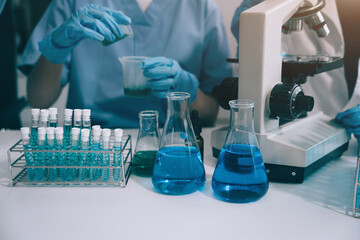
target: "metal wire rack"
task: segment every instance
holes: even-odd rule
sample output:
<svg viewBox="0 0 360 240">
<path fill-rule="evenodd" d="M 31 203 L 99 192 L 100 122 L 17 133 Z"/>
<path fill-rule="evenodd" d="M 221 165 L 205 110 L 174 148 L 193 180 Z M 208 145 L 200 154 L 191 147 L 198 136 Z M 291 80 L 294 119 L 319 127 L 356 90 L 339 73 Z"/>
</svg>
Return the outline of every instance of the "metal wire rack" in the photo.
<svg viewBox="0 0 360 240">
<path fill-rule="evenodd" d="M 8 157 L 9 176 L 10 186 L 114 186 L 125 187 L 131 174 L 132 150 L 131 135 L 124 135 L 122 141 L 124 143 L 120 151 L 114 150 L 114 138 L 110 138 L 110 150 L 106 151 L 95 151 L 91 150 L 87 151 L 81 150 L 24 150 L 23 142 L 20 140 L 7 151 Z M 87 165 L 83 166 L 76 165 L 56 166 L 43 165 L 39 166 L 29 166 L 26 162 L 26 156 L 36 157 L 41 152 L 45 157 L 50 153 L 55 154 L 63 154 L 64 157 L 69 157 L 71 153 L 79 157 L 85 155 L 91 156 L 92 155 L 104 156 L 105 153 L 109 158 L 109 163 L 104 166 L 100 165 L 92 166 Z M 75 169 L 76 177 L 69 179 L 64 179 L 64 177 L 60 177 L 60 171 L 70 172 L 70 169 Z M 37 169 L 43 169 L 45 174 L 40 178 L 29 177 L 29 171 L 37 171 Z M 86 169 L 86 177 L 80 179 L 78 175 L 80 169 Z M 114 164 L 114 158 L 115 154 L 120 154 L 120 164 Z M 101 174 L 96 174 L 94 178 L 89 176 L 89 171 L 94 171 L 101 172 Z M 54 177 L 50 178 L 48 173 L 50 169 L 54 172 L 56 172 L 56 180 Z M 107 174 L 102 174 L 103 170 Z"/>
<path fill-rule="evenodd" d="M 353 208 L 353 216 L 357 218 L 360 218 L 360 171 L 360 147 L 359 145 L 358 150 L 357 161 L 356 174 L 354 191 Z"/>
</svg>

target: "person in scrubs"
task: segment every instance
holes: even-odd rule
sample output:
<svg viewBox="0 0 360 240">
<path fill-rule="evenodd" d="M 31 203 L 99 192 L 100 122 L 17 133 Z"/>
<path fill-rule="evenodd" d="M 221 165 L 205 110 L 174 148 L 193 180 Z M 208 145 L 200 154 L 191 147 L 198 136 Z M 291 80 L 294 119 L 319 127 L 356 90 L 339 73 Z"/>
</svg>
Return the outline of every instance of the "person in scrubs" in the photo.
<svg viewBox="0 0 360 240">
<path fill-rule="evenodd" d="M 159 123 L 163 126 L 166 116 L 166 93 L 170 91 L 185 91 L 190 93 L 191 109 L 198 110 L 200 119 L 204 125 L 214 124 L 219 106 L 211 93 L 214 86 L 219 84 L 224 78 L 231 75 L 231 67 L 225 62 L 229 54 L 228 43 L 220 11 L 212 0 L 115 0 L 111 1 L 91 0 L 53 0 L 33 32 L 20 62 L 20 69 L 28 76 L 28 100 L 33 107 L 47 108 L 55 101 L 61 92 L 62 87 L 69 83 L 69 90 L 67 108 L 90 108 L 92 112 L 92 123 L 111 128 L 118 127 L 138 127 L 138 112 L 151 109 L 159 111 Z M 150 78 L 149 85 L 155 93 L 148 97 L 138 98 L 124 96 L 122 67 L 118 59 L 120 56 L 133 56 L 135 47 L 137 56 L 146 56 L 151 58 L 143 62 L 144 74 Z M 136 38 L 124 38 L 124 33 L 120 26 L 130 25 Z M 117 38 L 123 39 L 106 47 L 100 43 L 105 40 L 112 41 Z"/>
<path fill-rule="evenodd" d="M 327 0 L 325 7 L 321 11 L 330 29 L 330 34 L 323 38 L 319 38 L 314 31 L 305 26 L 301 32 L 282 35 L 282 53 L 297 55 L 309 55 L 324 54 L 330 56 L 343 56 L 345 65 L 344 67 L 325 72 L 308 78 L 306 83 L 301 85 L 306 95 L 314 96 L 315 102 L 314 110 L 310 114 L 321 111 L 330 116 L 334 117 L 341 111 L 354 107 L 360 103 L 360 78 L 358 74 L 360 51 L 359 45 L 360 39 L 360 28 L 356 25 L 360 20 L 360 15 L 354 13 L 360 5 L 360 1 L 341 1 L 337 7 L 336 0 Z M 239 29 L 240 13 L 264 1 L 265 0 L 244 0 L 235 12 L 232 22 L 232 33 L 238 41 L 241 33 L 241 29 Z M 351 8 L 354 14 L 349 11 Z"/>
</svg>

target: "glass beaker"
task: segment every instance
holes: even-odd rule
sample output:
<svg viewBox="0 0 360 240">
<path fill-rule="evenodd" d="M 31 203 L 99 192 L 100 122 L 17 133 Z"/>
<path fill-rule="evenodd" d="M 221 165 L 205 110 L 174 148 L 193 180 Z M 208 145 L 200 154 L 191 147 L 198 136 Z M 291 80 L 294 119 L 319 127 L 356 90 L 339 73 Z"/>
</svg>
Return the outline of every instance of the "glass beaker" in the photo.
<svg viewBox="0 0 360 240">
<path fill-rule="evenodd" d="M 158 126 L 158 111 L 146 110 L 139 113 L 139 120 L 140 126 L 136 144 L 134 156 L 132 162 L 132 171 L 136 174 L 142 176 L 152 176 L 154 166 L 157 152 L 159 150 L 159 146 L 160 140 Z"/>
<path fill-rule="evenodd" d="M 122 64 L 123 74 L 124 92 L 126 96 L 137 97 L 142 97 L 146 96 L 151 95 L 151 88 L 147 87 L 146 83 L 149 79 L 143 75 L 143 70 L 140 66 L 141 62 L 148 57 L 134 56 L 127 56 L 125 57 L 120 57 L 119 60 Z"/>
<path fill-rule="evenodd" d="M 268 179 L 262 157 L 254 130 L 254 102 L 250 100 L 233 100 L 229 102 L 230 108 L 230 124 L 224 145 L 221 151 L 212 179 L 212 187 L 216 196 L 222 200 L 230 202 L 241 203 L 253 202 L 259 199 L 265 195 L 268 189 Z"/>
<path fill-rule="evenodd" d="M 160 193 L 176 195 L 192 193 L 202 187 L 205 182 L 205 171 L 194 133 L 189 114 L 189 102 L 190 94 L 183 92 L 173 92 L 166 95 L 168 104 L 166 121 L 164 127 L 160 143 L 160 148 L 157 154 L 156 160 L 153 172 L 152 181 L 154 186 Z"/>
</svg>

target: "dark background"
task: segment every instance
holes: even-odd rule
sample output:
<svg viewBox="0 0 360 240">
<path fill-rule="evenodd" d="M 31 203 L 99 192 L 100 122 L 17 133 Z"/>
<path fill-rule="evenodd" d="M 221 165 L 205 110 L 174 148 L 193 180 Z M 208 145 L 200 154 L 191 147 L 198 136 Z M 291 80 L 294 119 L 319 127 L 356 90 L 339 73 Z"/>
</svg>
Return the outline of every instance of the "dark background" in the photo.
<svg viewBox="0 0 360 240">
<path fill-rule="evenodd" d="M 23 98 L 17 99 L 17 79 L 16 68 L 17 56 L 20 56 L 23 51 L 27 41 L 30 36 L 33 29 L 46 9 L 51 0 L 8 0 L 0 16 L 0 85 L 0 129 L 5 128 L 16 129 L 20 128 L 20 113 L 23 108 L 27 106 L 27 101 Z"/>
</svg>

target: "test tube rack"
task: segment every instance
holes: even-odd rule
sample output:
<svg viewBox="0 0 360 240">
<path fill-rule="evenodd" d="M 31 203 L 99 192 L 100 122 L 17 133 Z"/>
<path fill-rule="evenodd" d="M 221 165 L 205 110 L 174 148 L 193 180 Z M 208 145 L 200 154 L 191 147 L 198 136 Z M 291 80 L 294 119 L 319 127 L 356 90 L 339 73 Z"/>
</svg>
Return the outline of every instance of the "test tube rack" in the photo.
<svg viewBox="0 0 360 240">
<path fill-rule="evenodd" d="M 360 146 L 358 146 L 358 152 L 356 172 L 355 185 L 354 190 L 353 209 L 353 216 L 357 218 L 360 218 L 360 171 Z"/>
<path fill-rule="evenodd" d="M 114 137 L 112 136 L 110 140 L 110 150 L 106 151 L 96 151 L 88 150 L 90 151 L 78 150 L 24 150 L 22 140 L 20 140 L 9 149 L 7 153 L 8 157 L 9 177 L 9 182 L 10 186 L 78 186 L 82 187 L 89 186 L 115 186 L 125 188 L 131 173 L 132 151 L 132 143 L 130 135 L 124 135 L 122 139 L 123 144 L 120 151 L 114 151 Z M 110 161 L 108 166 L 26 166 L 25 152 L 30 152 L 34 157 L 36 153 L 41 152 L 45 154 L 50 152 L 55 154 L 58 153 L 62 153 L 65 155 L 73 153 L 80 154 L 109 154 Z M 28 169 L 35 169 L 39 168 L 43 168 L 46 173 L 46 169 L 56 169 L 58 173 L 62 168 L 67 170 L 75 168 L 77 171 L 82 168 L 91 169 L 96 169 L 109 170 L 109 176 L 105 181 L 100 175 L 95 179 L 90 179 L 89 175 L 85 180 L 77 178 L 73 180 L 63 180 L 59 177 L 55 180 L 50 180 L 49 176 L 45 176 L 41 181 L 35 180 L 30 180 L 28 174 Z M 114 154 L 121 154 L 120 166 L 114 166 Z M 114 180 L 113 171 L 115 169 L 120 169 L 119 179 Z"/>
</svg>

